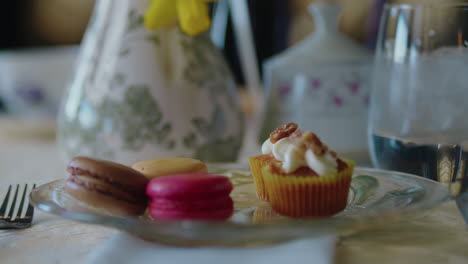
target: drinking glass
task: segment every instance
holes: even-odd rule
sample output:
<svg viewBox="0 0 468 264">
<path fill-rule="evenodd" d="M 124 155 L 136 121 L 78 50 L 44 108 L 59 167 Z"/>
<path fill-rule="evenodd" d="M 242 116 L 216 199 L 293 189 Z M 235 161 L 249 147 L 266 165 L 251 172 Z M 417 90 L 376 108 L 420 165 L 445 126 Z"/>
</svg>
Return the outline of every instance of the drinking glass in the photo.
<svg viewBox="0 0 468 264">
<path fill-rule="evenodd" d="M 463 194 L 467 187 L 468 151 L 468 107 L 468 4 L 427 4 L 405 5 L 385 5 L 379 31 L 373 79 L 369 121 L 369 142 L 372 161 L 375 167 L 412 173 L 450 185 L 453 195 Z"/>
</svg>

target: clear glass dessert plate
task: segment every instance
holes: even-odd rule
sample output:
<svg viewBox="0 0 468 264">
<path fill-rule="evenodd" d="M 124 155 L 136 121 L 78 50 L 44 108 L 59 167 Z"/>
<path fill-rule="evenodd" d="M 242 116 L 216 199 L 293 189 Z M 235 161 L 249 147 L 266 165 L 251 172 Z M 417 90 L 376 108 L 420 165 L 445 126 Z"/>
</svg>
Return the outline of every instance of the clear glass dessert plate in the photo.
<svg viewBox="0 0 468 264">
<path fill-rule="evenodd" d="M 272 210 L 268 203 L 257 199 L 254 184 L 249 170 L 238 165 L 210 165 L 210 172 L 229 176 L 235 187 L 231 195 L 235 202 L 235 210 L 233 216 L 227 221 L 219 222 L 175 221 L 168 222 L 152 220 L 145 216 L 139 217 L 118 216 L 108 214 L 104 211 L 76 200 L 65 192 L 63 188 L 65 180 L 59 180 L 45 184 L 35 189 L 31 194 L 30 198 L 33 204 L 40 210 L 72 220 L 115 228 L 147 240 L 168 244 L 188 246 L 217 245 L 232 246 L 236 245 L 251 246 L 284 241 L 293 239 L 334 234 L 343 235 L 357 232 L 375 225 L 413 215 L 434 207 L 450 199 L 450 195 L 447 187 L 438 183 L 414 175 L 382 170 L 363 168 L 356 168 L 353 176 L 347 209 L 332 217 L 323 219 L 296 219 L 284 217 L 277 214 Z"/>
</svg>

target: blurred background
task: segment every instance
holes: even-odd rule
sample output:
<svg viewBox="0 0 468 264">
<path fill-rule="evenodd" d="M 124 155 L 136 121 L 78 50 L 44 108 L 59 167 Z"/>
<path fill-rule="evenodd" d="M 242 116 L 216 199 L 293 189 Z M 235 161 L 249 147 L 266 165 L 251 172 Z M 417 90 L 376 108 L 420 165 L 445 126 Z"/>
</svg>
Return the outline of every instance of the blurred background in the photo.
<svg viewBox="0 0 468 264">
<path fill-rule="evenodd" d="M 72 71 L 78 48 L 86 28 L 93 9 L 94 0 L 82 0 L 78 1 L 62 0 L 19 0 L 17 1 L 6 1 L 0 11 L 0 110 L 15 116 L 28 117 L 34 119 L 38 117 L 51 117 L 55 115 L 58 109 L 58 103 L 69 79 Z"/>
<path fill-rule="evenodd" d="M 7 2 L 1 12 L 1 28 L 0 49 L 9 49 L 53 45 L 70 45 L 79 44 L 85 30 L 93 8 L 94 0 L 20 0 Z M 259 53 L 269 56 L 300 40 L 314 30 L 313 22 L 307 10 L 307 6 L 315 0 L 248 0 L 255 33 L 255 37 L 259 46 Z M 374 5 L 381 6 L 384 0 L 336 0 L 342 7 L 341 30 L 362 43 L 367 42 L 369 22 L 375 14 Z"/>
<path fill-rule="evenodd" d="M 5 2 L 1 12 L 0 18 L 2 21 L 1 26 L 0 48 L 5 49 L 13 49 L 31 47 L 55 45 L 72 45 L 79 44 L 83 35 L 92 11 L 94 0 L 82 0 L 78 1 L 68 0 L 19 0 Z"/>
<path fill-rule="evenodd" d="M 18 0 L 14 1 L 6 1 L 0 11 L 0 32 L 0 64 L 12 65 L 13 55 L 22 56 L 25 50 L 34 55 L 22 59 L 32 64 L 32 57 L 44 57 L 36 59 L 41 63 L 41 59 L 48 61 L 56 55 L 50 54 L 52 48 L 59 47 L 56 65 L 60 65 L 64 71 L 70 68 L 62 64 L 70 64 L 74 57 L 76 50 L 67 48 L 79 45 L 93 10 L 94 0 Z M 314 31 L 314 23 L 306 7 L 314 0 L 248 0 L 259 66 L 266 59 L 299 41 Z M 372 49 L 380 9 L 385 1 L 381 0 L 339 0 L 342 10 L 340 22 L 340 30 L 355 40 Z M 227 28 L 224 52 L 235 73 L 237 80 L 241 87 L 244 81 L 240 69 L 231 21 Z M 39 105 L 41 101 L 54 100 L 45 95 L 43 89 L 34 84 L 27 84 L 33 80 L 25 80 L 18 89 L 24 103 L 31 105 Z M 6 102 L 6 97 L 10 97 L 12 91 L 3 91 L 0 95 L 0 111 L 5 111 L 7 104 L 10 111 L 16 111 L 21 102 Z M 11 80 L 11 74 L 12 67 L 0 65 L 2 76 L 8 75 Z M 29 66 L 14 59 L 16 68 L 27 71 Z M 0 88 L 10 85 L 13 80 L 7 81 L 4 76 L 0 81 Z M 53 74 L 57 76 L 68 76 L 66 72 Z M 39 47 L 43 53 L 47 54 L 37 55 Z M 50 112 L 55 111 L 54 106 L 50 106 Z M 34 108 L 23 111 L 34 112 Z M 57 90 L 64 87 L 53 88 Z"/>
<path fill-rule="evenodd" d="M 58 99 L 65 86 L 63 83 L 71 71 L 77 48 L 80 43 L 93 10 L 94 0 L 18 0 L 5 2 L 0 10 L 0 111 L 19 111 L 15 108 L 30 106 L 34 108 L 23 110 L 28 113 L 37 112 L 34 106 L 42 106 L 49 103 L 45 111 L 54 112 L 56 108 L 51 101 Z M 282 51 L 303 39 L 314 31 L 314 23 L 306 7 L 315 0 L 248 0 L 260 73 L 262 63 L 268 58 Z M 381 11 L 385 2 L 402 2 L 406 3 L 423 2 L 441 2 L 433 0 L 335 0 L 341 7 L 339 26 L 340 31 L 370 50 L 373 51 Z M 51 96 L 45 93 L 45 88 L 35 84 L 33 80 L 25 80 L 19 83 L 12 79 L 19 78 L 14 72 L 29 71 L 35 71 L 36 64 L 46 63 L 42 61 L 49 63 L 55 63 L 55 68 L 59 68 L 63 72 L 50 72 L 36 73 L 44 75 L 52 74 L 63 77 L 56 84 Z M 237 49 L 231 21 L 228 23 L 223 51 L 235 74 L 240 88 L 244 82 L 240 69 Z M 18 100 L 5 98 L 12 97 L 12 93 L 21 98 Z M 12 85 L 12 81 L 21 87 L 5 88 Z M 33 74 L 31 78 L 41 79 Z M 24 57 L 25 52 L 30 55 Z"/>
</svg>

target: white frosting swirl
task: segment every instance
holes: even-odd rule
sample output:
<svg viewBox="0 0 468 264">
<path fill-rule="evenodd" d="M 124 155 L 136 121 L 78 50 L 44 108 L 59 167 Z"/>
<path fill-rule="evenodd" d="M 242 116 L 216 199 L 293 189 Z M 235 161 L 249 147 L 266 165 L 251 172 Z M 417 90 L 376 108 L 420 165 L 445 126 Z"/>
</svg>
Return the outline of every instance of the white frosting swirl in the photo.
<svg viewBox="0 0 468 264">
<path fill-rule="evenodd" d="M 322 157 L 318 157 L 311 149 L 307 150 L 305 154 L 305 158 L 310 169 L 314 170 L 319 176 L 324 175 L 330 173 L 336 173 L 338 169 L 337 159 L 331 155 L 328 151 Z"/>
<path fill-rule="evenodd" d="M 303 151 L 291 144 L 288 148 L 288 150 L 285 154 L 284 159 L 282 166 L 283 170 L 287 173 L 290 173 L 300 168 L 301 167 L 307 166 L 307 163 L 304 157 Z"/>
<path fill-rule="evenodd" d="M 279 140 L 274 144 L 272 146 L 272 153 L 276 160 L 284 161 L 286 153 L 289 151 L 289 147 L 291 144 L 290 140 L 287 138 L 283 138 Z"/>
<path fill-rule="evenodd" d="M 270 140 L 271 139 L 268 139 L 262 144 L 261 149 L 262 154 L 270 154 L 272 153 L 272 149 L 273 145 Z"/>
<path fill-rule="evenodd" d="M 337 160 L 328 150 L 322 157 L 317 156 L 311 149 L 305 151 L 291 142 L 289 138 L 282 138 L 274 144 L 268 139 L 263 143 L 261 149 L 263 154 L 272 154 L 276 160 L 282 161 L 282 169 L 287 173 L 293 172 L 299 168 L 305 166 L 307 166 L 314 171 L 320 176 L 322 176 L 328 173 L 336 173 L 338 165 Z"/>
</svg>

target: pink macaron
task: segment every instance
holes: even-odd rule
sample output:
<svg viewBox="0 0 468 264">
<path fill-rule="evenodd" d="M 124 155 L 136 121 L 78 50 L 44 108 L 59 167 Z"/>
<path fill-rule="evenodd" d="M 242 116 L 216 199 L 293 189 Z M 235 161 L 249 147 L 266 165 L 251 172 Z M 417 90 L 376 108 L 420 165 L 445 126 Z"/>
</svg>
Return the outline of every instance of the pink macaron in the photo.
<svg viewBox="0 0 468 264">
<path fill-rule="evenodd" d="M 178 174 L 159 177 L 152 180 L 147 186 L 146 193 L 150 198 L 149 213 L 151 217 L 157 220 L 224 220 L 230 217 L 233 212 L 233 202 L 229 195 L 233 188 L 232 184 L 227 177 L 218 175 L 206 174 L 191 173 L 187 174 Z"/>
</svg>

